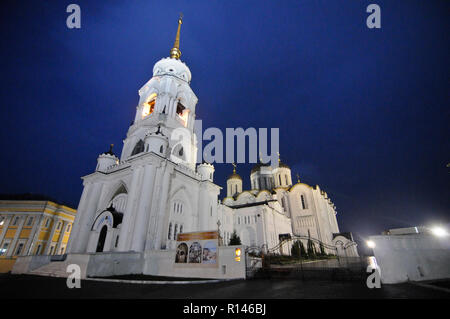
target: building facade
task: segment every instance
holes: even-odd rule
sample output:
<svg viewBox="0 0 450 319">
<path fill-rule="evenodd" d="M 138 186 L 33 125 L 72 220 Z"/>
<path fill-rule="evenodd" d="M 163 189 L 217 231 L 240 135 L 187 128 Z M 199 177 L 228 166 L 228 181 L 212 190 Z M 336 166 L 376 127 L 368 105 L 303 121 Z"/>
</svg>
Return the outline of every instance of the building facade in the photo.
<svg viewBox="0 0 450 319">
<path fill-rule="evenodd" d="M 295 234 L 307 235 L 332 244 L 334 234 L 339 233 L 334 206 L 326 194 L 319 189 L 300 183 L 293 185 L 290 168 L 282 163 L 275 168 L 258 162 L 250 175 L 253 190 L 242 191 L 242 179 L 234 170 L 227 182 L 227 197 L 222 201 L 218 200 L 221 187 L 214 183 L 214 166 L 207 163 L 197 164 L 197 138 L 195 132 L 196 106 L 198 99 L 190 86 L 192 75 L 187 65 L 180 60 L 179 38 L 182 21 L 180 17 L 175 43 L 168 58 L 163 58 L 154 65 L 152 78 L 139 89 L 139 99 L 134 120 L 127 132 L 121 154 L 116 156 L 112 148 L 98 156 L 94 173 L 82 177 L 84 186 L 67 249 L 69 262 L 85 263 L 82 272 L 86 275 L 97 275 L 133 273 L 160 274 L 172 267 L 177 235 L 181 233 L 219 230 L 224 246 L 228 243 L 232 233 L 236 230 L 245 246 L 255 246 L 267 249 L 275 248 L 275 252 L 288 254 L 291 249 L 276 248 L 282 240 Z M 227 276 L 225 270 L 217 272 L 214 276 Z M 25 260 L 22 269 L 28 268 Z"/>
<path fill-rule="evenodd" d="M 69 243 L 70 253 L 118 251 L 118 252 L 173 249 L 177 234 L 183 232 L 217 229 L 218 196 L 221 188 L 214 183 L 214 167 L 207 163 L 196 165 L 197 149 L 194 130 L 197 98 L 190 86 L 191 73 L 186 64 L 180 61 L 179 36 L 181 19 L 174 47 L 169 58 L 163 58 L 154 65 L 153 76 L 139 91 L 140 98 L 136 110 L 136 116 L 127 133 L 120 158 L 111 151 L 100 154 L 95 172 L 83 177 L 84 187 L 78 209 L 79 213 L 74 224 L 73 235 Z M 182 144 L 178 138 L 185 138 Z"/>
<path fill-rule="evenodd" d="M 9 271 L 12 267 L 16 258 L 20 256 L 33 255 L 59 255 L 65 253 L 74 220 L 75 220 L 76 211 L 68 206 L 58 204 L 52 201 L 46 200 L 0 200 L 0 266 L 1 272 Z"/>
<path fill-rule="evenodd" d="M 139 99 L 134 120 L 128 130 L 120 156 L 116 156 L 111 149 L 99 155 L 95 172 L 83 177 L 84 186 L 69 248 L 70 253 L 118 252 L 174 249 L 177 234 L 184 232 L 220 230 L 224 245 L 228 243 L 232 232 L 236 230 L 244 245 L 271 248 L 277 246 L 284 237 L 293 235 L 314 238 L 328 245 L 334 245 L 339 230 L 337 222 L 335 206 L 324 191 L 300 182 L 293 184 L 290 167 L 279 161 L 275 168 L 260 162 L 252 169 L 250 177 L 252 190 L 242 190 L 242 178 L 234 171 L 227 181 L 227 197 L 221 202 L 218 198 L 221 187 L 214 183 L 214 166 L 208 163 L 196 164 L 197 146 L 194 128 L 197 98 L 190 86 L 192 75 L 187 65 L 180 60 L 181 53 L 179 49 L 180 19 L 174 46 L 169 57 L 161 59 L 154 65 L 152 78 L 139 90 Z"/>
<path fill-rule="evenodd" d="M 231 216 L 234 216 L 232 227 L 240 237 L 244 245 L 251 246 L 264 246 L 269 249 L 276 246 L 287 236 L 297 237 L 303 242 L 306 248 L 307 238 L 313 238 L 325 244 L 325 253 L 338 254 L 348 256 L 358 256 L 356 245 L 350 235 L 340 233 L 337 221 L 336 207 L 326 193 L 317 186 L 313 187 L 298 180 L 293 184 L 290 167 L 279 159 L 278 163 L 275 167 L 259 162 L 251 169 L 250 180 L 251 190 L 243 190 L 241 176 L 237 174 L 235 168 L 227 181 L 227 197 L 223 199 L 223 204 L 227 209 L 223 208 L 225 220 L 232 220 Z"/>
</svg>

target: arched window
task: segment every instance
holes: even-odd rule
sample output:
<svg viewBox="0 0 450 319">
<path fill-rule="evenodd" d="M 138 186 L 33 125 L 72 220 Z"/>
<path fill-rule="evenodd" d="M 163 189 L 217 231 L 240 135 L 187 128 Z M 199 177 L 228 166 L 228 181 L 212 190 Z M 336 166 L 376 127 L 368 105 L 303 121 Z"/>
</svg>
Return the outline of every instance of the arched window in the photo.
<svg viewBox="0 0 450 319">
<path fill-rule="evenodd" d="M 289 185 L 288 176 L 289 175 L 285 175 L 286 185 Z"/>
<path fill-rule="evenodd" d="M 179 225 L 175 224 L 174 232 L 174 236 L 173 239 L 176 240 L 177 238 L 178 226 Z"/>
<path fill-rule="evenodd" d="M 301 200 L 302 209 L 307 209 L 307 205 L 305 196 L 303 194 L 300 196 Z"/>
<path fill-rule="evenodd" d="M 168 239 L 170 240 L 171 239 L 172 227 L 172 223 L 169 224 L 168 235 Z"/>
<path fill-rule="evenodd" d="M 180 234 L 183 233 L 183 225 L 181 225 L 180 228 L 179 232 Z"/>
<path fill-rule="evenodd" d="M 143 106 L 142 116 L 143 118 L 153 113 L 156 101 L 156 93 L 153 93 L 149 98 L 148 100 Z"/>
<path fill-rule="evenodd" d="M 281 181 L 281 175 L 278 175 L 279 179 L 279 184 L 281 187 L 282 182 Z"/>
<path fill-rule="evenodd" d="M 179 156 L 182 157 L 184 152 L 183 147 L 182 146 L 179 151 Z"/>
<path fill-rule="evenodd" d="M 145 148 L 144 142 L 143 140 L 139 140 L 136 144 L 131 154 L 131 156 L 141 153 L 144 151 L 144 146 Z"/>
<path fill-rule="evenodd" d="M 164 150 L 163 144 L 162 146 L 161 144 L 159 152 L 162 154 Z"/>
<path fill-rule="evenodd" d="M 178 101 L 176 113 L 180 116 L 184 115 L 183 114 L 184 109 L 185 111 L 185 107 L 179 102 Z"/>
</svg>

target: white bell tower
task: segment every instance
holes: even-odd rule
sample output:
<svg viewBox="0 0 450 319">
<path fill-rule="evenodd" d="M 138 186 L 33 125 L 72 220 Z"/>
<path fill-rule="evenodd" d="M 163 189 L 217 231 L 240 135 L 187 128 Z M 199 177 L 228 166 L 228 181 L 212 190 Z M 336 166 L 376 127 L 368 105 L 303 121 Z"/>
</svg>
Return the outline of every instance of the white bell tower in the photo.
<svg viewBox="0 0 450 319">
<path fill-rule="evenodd" d="M 168 149 L 165 155 L 171 160 L 195 170 L 195 166 L 197 153 L 196 140 L 194 132 L 195 110 L 198 99 L 190 87 L 191 73 L 186 64 L 180 60 L 181 54 L 179 47 L 182 18 L 180 17 L 174 45 L 170 52 L 170 57 L 161 59 L 153 66 L 153 76 L 139 91 L 140 98 L 136 110 L 135 118 L 127 133 L 121 156 L 122 161 L 145 151 L 145 137 L 156 132 L 158 127 L 159 132 L 168 138 Z"/>
</svg>

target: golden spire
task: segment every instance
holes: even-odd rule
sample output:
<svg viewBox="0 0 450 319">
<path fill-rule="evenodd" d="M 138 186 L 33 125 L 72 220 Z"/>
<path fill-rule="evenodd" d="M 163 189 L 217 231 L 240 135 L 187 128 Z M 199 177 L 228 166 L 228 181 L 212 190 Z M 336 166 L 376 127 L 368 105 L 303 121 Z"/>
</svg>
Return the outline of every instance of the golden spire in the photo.
<svg viewBox="0 0 450 319">
<path fill-rule="evenodd" d="M 178 27 L 176 36 L 175 40 L 174 45 L 170 52 L 170 57 L 172 58 L 179 59 L 181 56 L 181 52 L 179 48 L 180 46 L 180 30 L 183 16 L 181 12 L 180 15 L 178 22 Z"/>
<path fill-rule="evenodd" d="M 280 153 L 278 152 L 277 151 L 278 159 L 278 163 L 282 162 L 281 161 L 280 157 Z"/>
<path fill-rule="evenodd" d="M 233 174 L 237 173 L 236 172 L 236 164 L 234 163 L 232 163 L 233 167 Z"/>
<path fill-rule="evenodd" d="M 300 177 L 298 173 L 296 174 L 297 178 L 297 183 L 300 183 Z"/>
</svg>

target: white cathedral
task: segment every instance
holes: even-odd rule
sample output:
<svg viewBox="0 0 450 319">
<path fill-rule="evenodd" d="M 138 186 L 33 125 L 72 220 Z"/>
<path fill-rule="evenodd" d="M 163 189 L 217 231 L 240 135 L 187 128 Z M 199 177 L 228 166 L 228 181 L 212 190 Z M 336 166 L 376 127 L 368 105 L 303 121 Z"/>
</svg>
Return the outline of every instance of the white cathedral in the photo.
<svg viewBox="0 0 450 319">
<path fill-rule="evenodd" d="M 326 193 L 317 186 L 312 187 L 299 181 L 293 184 L 290 167 L 281 162 L 275 168 L 260 162 L 253 167 L 250 177 L 252 190 L 243 190 L 242 178 L 234 171 L 227 181 L 226 198 L 219 200 L 221 187 L 214 183 L 214 166 L 208 163 L 196 164 L 197 149 L 194 128 L 196 112 L 197 97 L 190 87 L 191 73 L 187 65 L 180 60 L 179 38 L 182 21 L 180 17 L 175 43 L 168 58 L 163 58 L 154 65 L 152 78 L 138 91 L 140 96 L 135 118 L 127 133 L 120 158 L 115 155 L 112 150 L 99 155 L 95 172 L 83 177 L 83 190 L 67 250 L 69 254 L 117 252 L 143 253 L 147 251 L 173 251 L 176 247 L 177 234 L 189 232 L 219 230 L 223 245 L 228 245 L 232 233 L 236 231 L 244 246 L 263 247 L 268 250 L 278 246 L 281 239 L 293 236 L 311 237 L 320 241 L 330 247 L 336 247 L 338 254 L 357 255 L 356 246 L 349 234 L 340 234 L 336 217 L 336 208 Z M 170 139 L 173 131 L 183 127 L 192 133 L 191 146 L 185 149 Z M 179 160 L 188 157 L 188 162 Z"/>
</svg>

